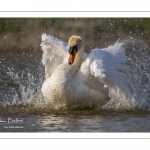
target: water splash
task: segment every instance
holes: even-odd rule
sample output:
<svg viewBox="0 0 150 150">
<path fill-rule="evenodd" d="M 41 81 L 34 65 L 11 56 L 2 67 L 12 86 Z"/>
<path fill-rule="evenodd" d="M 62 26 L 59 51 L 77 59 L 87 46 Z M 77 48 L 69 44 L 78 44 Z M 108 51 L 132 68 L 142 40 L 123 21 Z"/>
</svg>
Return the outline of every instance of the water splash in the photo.
<svg viewBox="0 0 150 150">
<path fill-rule="evenodd" d="M 150 108 L 150 60 L 150 54 L 148 45 L 141 39 L 136 39 L 132 37 L 129 37 L 128 39 L 124 41 L 124 47 L 126 50 L 126 54 L 128 57 L 128 64 L 126 65 L 130 66 L 130 68 L 128 72 L 124 72 L 125 75 L 126 73 L 127 79 L 124 83 L 125 91 L 123 91 L 117 87 L 116 87 L 115 91 L 112 91 L 112 93 L 116 93 L 111 95 L 111 100 L 102 108 L 104 109 L 123 110 L 138 110 L 136 109 L 149 110 Z M 128 90 L 130 94 L 127 95 L 123 93 Z"/>
<path fill-rule="evenodd" d="M 123 72 L 127 79 L 124 83 L 125 90 L 123 91 L 118 87 L 116 87 L 110 91 L 110 97 L 111 97 L 110 101 L 103 106 L 95 107 L 96 109 L 109 111 L 112 110 L 118 111 L 131 110 L 138 110 L 136 109 L 145 110 L 149 110 L 150 106 L 150 54 L 149 47 L 143 40 L 130 37 L 125 40 L 123 45 L 126 50 L 126 54 L 129 60 L 127 65 L 131 66 L 128 72 Z M 6 92 L 3 97 L 0 101 L 0 106 L 3 110 L 5 109 L 14 111 L 19 112 L 25 111 L 26 112 L 48 112 L 53 109 L 50 105 L 49 107 L 43 97 L 41 91 L 41 87 L 43 83 L 44 79 L 44 73 L 42 63 L 37 67 L 36 74 L 31 71 L 31 68 L 26 68 L 22 70 L 15 72 L 14 69 L 15 66 L 6 69 L 7 74 L 10 79 L 11 77 L 11 82 L 14 86 L 8 84 Z M 132 94 L 127 96 L 126 93 Z M 7 93 L 7 90 L 12 91 Z M 127 92 L 126 90 L 131 91 Z M 85 109 L 87 108 L 82 108 Z"/>
<path fill-rule="evenodd" d="M 43 98 L 41 91 L 41 86 L 44 79 L 43 68 L 41 64 L 40 65 L 36 73 L 27 68 L 22 71 L 16 72 L 15 73 L 14 68 L 6 68 L 5 66 L 5 71 L 7 75 L 7 78 L 9 78 L 8 84 L 6 85 L 8 89 L 7 90 L 6 94 L 3 94 L 3 98 L 0 101 L 0 107 L 5 110 L 9 108 L 10 110 L 10 105 L 13 112 L 17 107 L 19 109 L 26 110 L 25 109 L 29 110 L 29 108 L 34 109 L 40 107 L 45 107 L 45 101 Z M 6 82 L 5 80 L 4 83 Z"/>
<path fill-rule="evenodd" d="M 144 107 L 150 107 L 150 54 L 148 45 L 143 41 L 140 39 L 131 38 L 127 41 L 126 42 L 126 46 L 125 44 L 128 53 L 127 54 L 129 58 L 130 71 L 128 74 L 128 75 L 132 81 L 134 85 L 134 96 L 137 101 L 138 99 L 138 105 Z"/>
</svg>

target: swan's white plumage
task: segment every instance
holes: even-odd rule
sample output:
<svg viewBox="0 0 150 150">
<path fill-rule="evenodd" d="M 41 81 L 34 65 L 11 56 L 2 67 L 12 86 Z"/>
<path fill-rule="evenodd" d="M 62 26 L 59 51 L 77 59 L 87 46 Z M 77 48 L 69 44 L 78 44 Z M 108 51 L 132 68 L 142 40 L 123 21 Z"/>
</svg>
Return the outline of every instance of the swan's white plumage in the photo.
<svg viewBox="0 0 150 150">
<path fill-rule="evenodd" d="M 118 87 L 123 90 L 124 86 L 123 85 L 126 78 L 125 74 L 123 72 L 128 70 L 128 67 L 124 64 L 127 62 L 127 58 L 125 54 L 125 51 L 121 43 L 117 43 L 113 46 L 107 47 L 109 48 L 101 49 L 97 48 L 92 50 L 89 55 L 83 52 L 83 56 L 81 66 L 77 66 L 78 69 L 72 74 L 74 71 L 73 66 L 76 62 L 70 66 L 67 61 L 69 54 L 68 52 L 69 48 L 65 42 L 54 37 L 49 35 L 43 34 L 42 39 L 41 47 L 43 51 L 43 56 L 42 61 L 45 68 L 45 72 L 46 80 L 42 87 L 42 92 L 48 103 L 49 103 L 56 107 L 64 107 L 66 106 L 73 107 L 101 105 L 104 105 L 109 99 L 110 93 L 116 89 L 113 87 Z M 80 50 L 77 54 L 81 52 Z"/>
<path fill-rule="evenodd" d="M 42 41 L 40 46 L 41 46 L 43 51 L 43 55 L 42 62 L 45 67 L 45 74 L 46 78 L 50 77 L 53 72 L 59 64 L 63 63 L 64 59 L 65 61 L 67 56 L 68 50 L 67 43 L 66 43 L 61 40 L 49 35 L 49 36 L 45 34 L 43 34 L 42 37 Z"/>
</svg>

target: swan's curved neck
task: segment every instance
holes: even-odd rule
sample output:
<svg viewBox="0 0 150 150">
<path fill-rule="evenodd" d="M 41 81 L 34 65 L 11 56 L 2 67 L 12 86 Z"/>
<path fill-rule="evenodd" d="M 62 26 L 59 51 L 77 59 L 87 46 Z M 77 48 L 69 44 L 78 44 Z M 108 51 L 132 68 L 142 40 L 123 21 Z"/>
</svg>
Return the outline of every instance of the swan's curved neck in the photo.
<svg viewBox="0 0 150 150">
<path fill-rule="evenodd" d="M 69 71 L 70 69 L 70 73 L 72 74 L 72 77 L 80 67 L 81 65 L 83 56 L 84 46 L 82 45 L 78 51 L 75 58 L 74 63 L 71 65 L 70 65 L 69 69 L 70 67 Z"/>
</svg>

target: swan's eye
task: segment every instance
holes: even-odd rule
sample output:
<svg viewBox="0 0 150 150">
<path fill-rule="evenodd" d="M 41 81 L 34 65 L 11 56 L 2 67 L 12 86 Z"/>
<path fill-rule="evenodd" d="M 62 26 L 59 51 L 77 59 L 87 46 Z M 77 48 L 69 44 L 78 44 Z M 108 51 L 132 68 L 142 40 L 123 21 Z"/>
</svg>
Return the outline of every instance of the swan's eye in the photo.
<svg viewBox="0 0 150 150">
<path fill-rule="evenodd" d="M 78 49 L 78 44 L 74 46 L 70 46 L 69 52 L 72 56 L 74 53 L 74 49 L 77 53 Z"/>
</svg>

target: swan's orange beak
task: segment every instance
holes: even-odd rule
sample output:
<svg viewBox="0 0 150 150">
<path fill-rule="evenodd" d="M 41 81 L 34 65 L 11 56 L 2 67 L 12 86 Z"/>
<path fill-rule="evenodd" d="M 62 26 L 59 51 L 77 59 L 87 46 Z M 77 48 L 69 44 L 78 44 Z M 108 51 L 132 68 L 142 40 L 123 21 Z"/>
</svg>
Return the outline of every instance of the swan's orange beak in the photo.
<svg viewBox="0 0 150 150">
<path fill-rule="evenodd" d="M 74 53 L 69 55 L 68 61 L 69 65 L 73 64 L 76 54 L 76 51 L 74 51 Z"/>
</svg>

